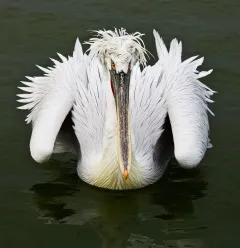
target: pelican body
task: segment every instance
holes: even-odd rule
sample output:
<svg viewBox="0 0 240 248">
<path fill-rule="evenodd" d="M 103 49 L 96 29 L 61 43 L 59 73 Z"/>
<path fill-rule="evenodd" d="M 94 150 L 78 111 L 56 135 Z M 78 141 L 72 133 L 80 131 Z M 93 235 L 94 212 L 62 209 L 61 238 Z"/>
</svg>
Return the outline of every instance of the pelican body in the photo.
<svg viewBox="0 0 240 248">
<path fill-rule="evenodd" d="M 207 150 L 211 145 L 209 141 L 209 125 L 208 116 L 210 97 L 214 92 L 198 80 L 210 74 L 213 70 L 198 72 L 196 68 L 203 63 L 203 58 L 192 57 L 182 62 L 182 43 L 173 38 L 168 51 L 160 35 L 154 29 L 153 34 L 155 39 L 158 58 L 157 62 L 152 66 L 146 65 L 146 57 L 149 53 L 145 48 L 141 33 L 137 32 L 132 34 L 127 33 L 125 29 L 116 30 L 106 30 L 95 31 L 97 35 L 85 42 L 90 48 L 83 53 L 81 42 L 77 39 L 72 56 L 67 58 L 58 53 L 61 61 L 53 60 L 55 66 L 46 68 L 38 66 L 45 74 L 39 77 L 27 77 L 30 82 L 22 82 L 26 87 L 19 87 L 26 94 L 20 94 L 18 101 L 25 104 L 19 109 L 25 109 L 30 111 L 26 119 L 27 123 L 32 123 L 32 131 L 30 143 L 30 150 L 32 158 L 39 163 L 47 161 L 53 153 L 72 152 L 78 157 L 77 172 L 80 178 L 89 184 L 103 188 L 119 190 L 140 188 L 152 184 L 161 178 L 171 157 L 175 157 L 181 167 L 188 168 L 196 167 L 202 160 Z"/>
</svg>

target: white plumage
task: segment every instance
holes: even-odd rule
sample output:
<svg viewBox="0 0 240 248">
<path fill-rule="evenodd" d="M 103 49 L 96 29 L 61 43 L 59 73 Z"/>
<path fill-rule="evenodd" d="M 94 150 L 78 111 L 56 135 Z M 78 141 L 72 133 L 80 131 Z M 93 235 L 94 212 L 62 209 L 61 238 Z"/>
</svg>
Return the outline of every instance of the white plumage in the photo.
<svg viewBox="0 0 240 248">
<path fill-rule="evenodd" d="M 89 51 L 84 54 L 80 43 L 77 39 L 72 57 L 67 58 L 59 54 L 61 62 L 54 60 L 54 67 L 47 69 L 39 67 L 45 74 L 40 77 L 26 77 L 32 82 L 21 82 L 28 87 L 18 87 L 28 93 L 18 95 L 21 99 L 17 101 L 26 104 L 18 108 L 31 110 L 26 119 L 27 123 L 32 122 L 33 129 L 30 144 L 31 155 L 38 162 L 47 161 L 54 152 L 71 152 L 77 153 L 78 159 L 77 171 L 81 179 L 90 184 L 100 187 L 112 189 L 123 189 L 140 188 L 153 183 L 162 176 L 169 160 L 174 154 L 181 167 L 190 168 L 197 166 L 204 157 L 206 150 L 210 146 L 209 137 L 208 106 L 208 102 L 213 102 L 209 98 L 214 92 L 198 80 L 210 74 L 212 70 L 205 72 L 198 72 L 196 68 L 203 63 L 203 58 L 197 59 L 193 57 L 181 62 L 182 44 L 175 39 L 171 42 L 169 52 L 158 33 L 154 30 L 158 60 L 154 65 L 146 67 L 146 51 L 140 33 L 129 34 L 123 29 L 112 31 L 97 31 L 97 36 L 86 43 L 90 45 Z M 115 75 L 131 75 L 129 89 L 129 107 L 127 107 L 128 98 L 123 95 L 124 103 L 122 109 L 128 111 L 128 117 L 123 117 L 119 114 L 120 104 L 117 96 L 121 93 L 114 92 L 111 73 Z M 130 163 L 125 168 L 121 164 L 120 149 L 126 140 L 130 154 Z M 73 128 L 65 128 L 65 122 L 68 116 L 72 116 Z M 127 167 L 128 179 L 122 177 Z M 127 134 L 123 138 L 122 130 L 128 130 Z M 121 125 L 121 118 L 125 118 Z M 141 70 L 140 65 L 146 68 Z M 171 125 L 167 123 L 168 118 Z"/>
</svg>

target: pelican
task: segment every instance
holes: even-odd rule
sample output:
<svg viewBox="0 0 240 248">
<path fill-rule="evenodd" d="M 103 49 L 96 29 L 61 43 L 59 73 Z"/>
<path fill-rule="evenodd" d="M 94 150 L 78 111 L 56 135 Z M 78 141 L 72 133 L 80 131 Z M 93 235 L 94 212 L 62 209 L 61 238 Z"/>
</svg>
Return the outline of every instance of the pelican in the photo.
<svg viewBox="0 0 240 248">
<path fill-rule="evenodd" d="M 152 184 L 161 178 L 171 158 L 175 157 L 180 166 L 184 168 L 194 168 L 201 162 L 208 148 L 210 148 L 208 111 L 213 114 L 208 107 L 208 103 L 213 102 L 210 98 L 215 92 L 198 80 L 210 74 L 212 70 L 198 72 L 197 67 L 203 64 L 203 58 L 192 57 L 182 62 L 182 43 L 176 39 L 172 40 L 168 50 L 157 31 L 153 29 L 158 59 L 152 66 L 146 64 L 149 53 L 142 39 L 143 34 L 138 32 L 129 34 L 124 28 L 111 30 L 100 30 L 94 31 L 94 36 L 84 43 L 90 47 L 84 53 L 79 39 L 76 40 L 73 55 L 68 57 L 58 54 L 62 61 L 52 60 L 55 66 L 46 68 L 37 66 L 44 72 L 44 76 L 27 77 L 28 82 L 23 81 L 24 87 L 18 87 L 26 93 L 18 95 L 18 101 L 24 104 L 17 108 L 29 111 L 25 122 L 33 124 L 30 142 L 30 150 L 32 158 L 39 163 L 47 162 L 53 153 L 73 152 L 77 158 L 77 173 L 84 182 L 97 187 L 116 190 L 137 189 Z"/>
</svg>

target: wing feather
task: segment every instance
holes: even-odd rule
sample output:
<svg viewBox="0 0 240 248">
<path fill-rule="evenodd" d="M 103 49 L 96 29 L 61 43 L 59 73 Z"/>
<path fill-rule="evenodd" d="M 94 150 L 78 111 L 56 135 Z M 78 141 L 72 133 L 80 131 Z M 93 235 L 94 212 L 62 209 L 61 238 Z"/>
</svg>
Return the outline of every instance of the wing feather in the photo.
<svg viewBox="0 0 240 248">
<path fill-rule="evenodd" d="M 146 67 L 142 73 L 141 72 L 138 64 L 133 69 L 131 78 L 130 91 L 130 102 L 131 120 L 132 140 L 132 144 L 135 157 L 139 164 L 144 165 L 146 170 L 147 170 L 152 163 L 153 156 L 153 152 L 156 144 L 163 131 L 163 127 L 165 119 L 167 114 L 166 103 L 163 94 L 163 90 L 162 84 L 159 84 L 158 81 L 162 74 L 162 69 L 160 63 L 158 63 L 152 67 L 150 66 Z"/>
<path fill-rule="evenodd" d="M 36 66 L 45 73 L 44 76 L 36 77 L 26 77 L 31 82 L 22 82 L 26 87 L 18 87 L 28 94 L 19 94 L 20 99 L 17 101 L 25 104 L 17 108 L 31 111 L 27 116 L 26 120 L 27 124 L 31 122 L 33 127 L 30 144 L 30 149 L 32 157 L 38 162 L 46 161 L 51 155 L 56 144 L 55 152 L 64 151 L 63 146 L 61 147 L 57 144 L 63 144 L 62 139 L 63 135 L 59 134 L 59 138 L 56 143 L 56 138 L 65 119 L 73 106 L 76 88 L 77 88 L 77 84 L 86 84 L 86 80 L 84 72 L 84 54 L 83 56 L 81 45 L 78 39 L 77 39 L 72 57 L 66 58 L 62 55 L 58 54 L 62 62 L 52 59 L 55 67 L 47 69 L 40 66 Z"/>
<path fill-rule="evenodd" d="M 212 146 L 209 142 L 209 130 L 208 111 L 213 114 L 208 107 L 208 102 L 212 102 L 209 97 L 215 92 L 199 81 L 199 79 L 208 75 L 212 72 L 212 70 L 198 73 L 197 68 L 202 64 L 204 59 L 202 58 L 195 60 L 197 56 L 188 59 L 182 62 L 181 58 L 182 50 L 182 43 L 174 39 L 171 43 L 169 53 L 158 33 L 154 29 L 154 34 L 159 60 L 162 66 L 161 70 L 163 74 L 162 79 L 158 82 L 164 86 L 164 96 L 166 100 L 166 107 L 170 119 L 174 141 L 174 149 L 175 156 L 181 166 L 187 168 L 194 167 L 198 165 L 203 158 L 207 148 Z"/>
<path fill-rule="evenodd" d="M 83 159 L 87 159 L 92 161 L 96 160 L 98 162 L 102 152 L 105 122 L 106 106 L 107 102 L 106 97 L 106 84 L 102 77 L 102 69 L 97 58 L 91 58 L 86 57 L 89 61 L 85 63 L 86 67 L 86 76 L 88 79 L 88 85 L 86 85 L 79 83 L 77 88 L 74 105 L 72 113 L 73 115 L 74 129 L 80 145 L 81 147 L 81 153 L 84 154 Z M 84 162 L 89 165 L 89 160 L 88 162 Z"/>
</svg>

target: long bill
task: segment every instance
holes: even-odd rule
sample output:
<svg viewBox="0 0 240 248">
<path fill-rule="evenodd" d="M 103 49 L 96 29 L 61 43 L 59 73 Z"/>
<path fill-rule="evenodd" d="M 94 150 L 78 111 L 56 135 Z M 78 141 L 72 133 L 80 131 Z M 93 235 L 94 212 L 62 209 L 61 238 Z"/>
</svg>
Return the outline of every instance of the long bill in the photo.
<svg viewBox="0 0 240 248">
<path fill-rule="evenodd" d="M 130 76 L 130 70 L 126 73 L 122 72 L 118 73 L 112 70 L 111 75 L 115 98 L 117 115 L 117 120 L 118 150 L 118 154 L 120 166 L 125 180 L 127 179 L 130 170 L 131 160 L 131 142 L 129 122 L 129 98 Z"/>
</svg>

